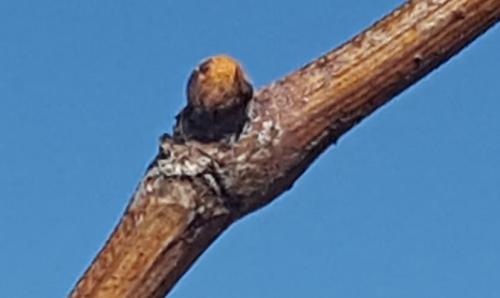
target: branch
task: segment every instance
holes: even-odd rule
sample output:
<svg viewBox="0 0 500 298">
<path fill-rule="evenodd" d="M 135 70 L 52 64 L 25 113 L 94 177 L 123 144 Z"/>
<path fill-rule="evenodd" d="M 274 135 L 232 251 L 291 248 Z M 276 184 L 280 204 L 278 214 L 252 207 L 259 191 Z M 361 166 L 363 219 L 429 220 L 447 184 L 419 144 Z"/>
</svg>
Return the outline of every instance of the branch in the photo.
<svg viewBox="0 0 500 298">
<path fill-rule="evenodd" d="M 321 153 L 347 131 L 383 104 L 443 63 L 500 20 L 500 0 L 414 0 L 402 6 L 379 22 L 344 45 L 280 80 L 258 91 L 249 103 L 248 120 L 242 133 L 237 140 L 204 143 L 189 139 L 180 143 L 169 137 L 162 138 L 160 152 L 146 173 L 119 224 L 102 250 L 71 293 L 71 297 L 164 297 L 202 252 L 231 224 L 243 216 L 267 204 L 289 188 L 314 160 Z"/>
</svg>

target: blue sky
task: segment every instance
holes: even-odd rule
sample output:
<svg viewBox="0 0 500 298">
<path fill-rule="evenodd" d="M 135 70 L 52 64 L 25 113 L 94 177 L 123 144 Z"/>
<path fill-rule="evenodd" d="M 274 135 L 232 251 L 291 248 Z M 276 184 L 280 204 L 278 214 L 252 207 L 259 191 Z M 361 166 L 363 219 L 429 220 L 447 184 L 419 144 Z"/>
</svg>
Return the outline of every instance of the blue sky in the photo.
<svg viewBox="0 0 500 298">
<path fill-rule="evenodd" d="M 353 36 L 402 2 L 394 0 L 349 2 L 328 0 L 308 1 L 141 1 L 31 1 L 0 1 L 0 185 L 2 192 L 0 215 L 0 297 L 64 297 L 96 254 L 121 215 L 135 187 L 156 151 L 157 136 L 171 129 L 174 116 L 184 104 L 184 87 L 191 69 L 204 57 L 225 52 L 241 60 L 258 87 L 290 72 Z M 232 226 L 200 259 L 178 285 L 170 297 L 409 297 L 498 297 L 500 290 L 500 125 L 498 114 L 500 107 L 500 32 L 498 27 L 488 32 L 456 57 L 392 101 L 343 137 L 335 148 L 330 148 L 285 195 L 263 210 L 249 216 Z"/>
</svg>

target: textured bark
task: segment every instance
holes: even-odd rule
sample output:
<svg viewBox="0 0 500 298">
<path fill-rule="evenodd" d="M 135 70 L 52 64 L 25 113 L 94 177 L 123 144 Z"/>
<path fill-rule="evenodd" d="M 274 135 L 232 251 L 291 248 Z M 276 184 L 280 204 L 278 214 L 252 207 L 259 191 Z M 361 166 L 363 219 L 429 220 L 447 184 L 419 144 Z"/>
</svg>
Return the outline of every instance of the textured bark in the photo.
<svg viewBox="0 0 500 298">
<path fill-rule="evenodd" d="M 203 144 L 193 141 L 175 145 L 167 138 L 162 139 L 162 150 L 142 180 L 125 214 L 103 249 L 71 293 L 71 297 L 163 297 L 212 241 L 238 218 L 267 204 L 288 189 L 313 160 L 344 133 L 386 102 L 451 57 L 498 21 L 500 17 L 500 0 L 418 0 L 405 4 L 379 22 L 344 45 L 256 93 L 249 106 L 249 121 L 239 139 L 229 142 Z"/>
</svg>

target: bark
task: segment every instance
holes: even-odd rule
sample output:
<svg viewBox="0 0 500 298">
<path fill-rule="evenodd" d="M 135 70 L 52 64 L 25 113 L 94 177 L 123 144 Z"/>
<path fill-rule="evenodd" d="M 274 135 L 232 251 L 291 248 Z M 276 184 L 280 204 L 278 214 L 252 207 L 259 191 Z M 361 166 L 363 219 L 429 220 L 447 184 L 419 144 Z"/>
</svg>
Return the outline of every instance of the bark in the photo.
<svg viewBox="0 0 500 298">
<path fill-rule="evenodd" d="M 453 56 L 498 21 L 500 17 L 500 0 L 415 0 L 405 4 L 367 30 L 340 47 L 276 82 L 257 91 L 249 106 L 249 121 L 239 139 L 233 142 L 199 143 L 191 140 L 183 144 L 175 144 L 167 137 L 162 140 L 160 153 L 146 173 L 119 224 L 102 250 L 70 294 L 71 297 L 164 297 L 202 252 L 231 224 L 241 217 L 262 207 L 290 188 L 294 182 L 321 153 L 347 131 L 386 102 Z"/>
</svg>

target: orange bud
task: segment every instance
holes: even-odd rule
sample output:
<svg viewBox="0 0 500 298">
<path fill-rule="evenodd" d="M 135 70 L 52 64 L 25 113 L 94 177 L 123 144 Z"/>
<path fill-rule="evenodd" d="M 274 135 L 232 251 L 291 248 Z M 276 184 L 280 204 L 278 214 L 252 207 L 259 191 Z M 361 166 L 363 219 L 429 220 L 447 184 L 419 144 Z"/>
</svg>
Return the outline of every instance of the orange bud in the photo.
<svg viewBox="0 0 500 298">
<path fill-rule="evenodd" d="M 236 60 L 224 55 L 218 55 L 203 61 L 192 73 L 187 84 L 187 92 L 188 104 L 177 117 L 177 121 L 174 131 L 174 139 L 178 141 L 193 139 L 204 142 L 228 140 L 239 135 L 248 119 L 247 112 L 247 106 L 253 95 L 253 88 L 246 76 L 241 66 Z"/>
<path fill-rule="evenodd" d="M 226 109 L 235 106 L 245 104 L 252 96 L 252 87 L 247 78 L 240 64 L 232 58 L 224 55 L 218 55 L 210 58 L 204 61 L 194 70 L 189 79 L 187 89 L 188 105 L 195 109 L 204 110 L 208 112 L 220 109 Z"/>
</svg>

